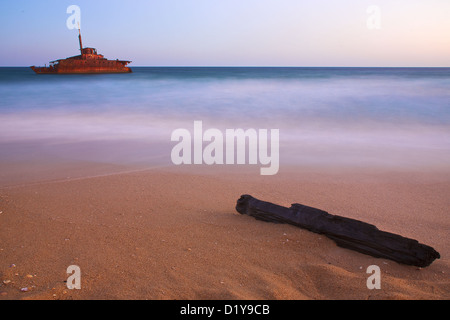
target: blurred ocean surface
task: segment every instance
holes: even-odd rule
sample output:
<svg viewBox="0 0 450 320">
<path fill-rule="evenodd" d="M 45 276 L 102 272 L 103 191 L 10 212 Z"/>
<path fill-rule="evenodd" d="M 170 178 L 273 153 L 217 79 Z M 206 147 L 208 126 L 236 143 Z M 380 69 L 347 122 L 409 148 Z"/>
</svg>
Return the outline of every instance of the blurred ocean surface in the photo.
<svg viewBox="0 0 450 320">
<path fill-rule="evenodd" d="M 0 163 L 41 160 L 48 158 L 76 161 L 92 161 L 101 163 L 154 164 L 171 165 L 170 150 L 176 143 L 170 140 L 172 131 L 178 128 L 186 128 L 192 132 L 194 120 L 202 120 L 204 129 L 280 129 L 280 171 L 284 164 L 311 165 L 344 165 L 352 167 L 379 166 L 401 168 L 412 167 L 450 169 L 450 68 L 307 68 L 261 67 L 134 67 L 132 74 L 64 75 L 37 75 L 29 68 L 6 68 L 0 68 Z"/>
</svg>

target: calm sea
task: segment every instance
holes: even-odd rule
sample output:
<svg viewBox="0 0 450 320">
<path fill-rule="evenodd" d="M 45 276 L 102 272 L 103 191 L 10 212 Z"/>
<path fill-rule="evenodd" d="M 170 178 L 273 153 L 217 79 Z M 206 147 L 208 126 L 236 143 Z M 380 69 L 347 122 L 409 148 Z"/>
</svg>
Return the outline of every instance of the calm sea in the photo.
<svg viewBox="0 0 450 320">
<path fill-rule="evenodd" d="M 170 151 L 174 144 L 169 138 L 174 129 L 183 128 L 193 131 L 193 121 L 202 120 L 204 129 L 280 129 L 280 164 L 372 166 L 450 168 L 450 68 L 366 68 L 200 67 L 134 67 L 132 74 L 90 75 L 36 75 L 30 68 L 0 68 L 0 162 L 31 159 L 46 155 L 64 159 L 96 161 L 107 163 L 165 163 L 171 166 Z"/>
</svg>

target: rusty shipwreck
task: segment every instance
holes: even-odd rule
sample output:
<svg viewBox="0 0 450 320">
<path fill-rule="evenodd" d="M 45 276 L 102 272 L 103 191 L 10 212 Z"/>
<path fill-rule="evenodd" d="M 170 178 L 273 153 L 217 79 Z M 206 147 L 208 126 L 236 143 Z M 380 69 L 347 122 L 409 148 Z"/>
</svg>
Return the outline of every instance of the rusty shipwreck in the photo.
<svg viewBox="0 0 450 320">
<path fill-rule="evenodd" d="M 78 28 L 79 36 L 80 55 L 70 57 L 53 61 L 51 61 L 49 66 L 41 67 L 31 66 L 31 69 L 38 74 L 88 74 L 111 73 L 130 73 L 132 72 L 131 68 L 126 66 L 132 61 L 118 60 L 108 60 L 102 55 L 97 53 L 97 49 L 87 47 L 83 48 L 82 43 L 81 31 Z"/>
</svg>

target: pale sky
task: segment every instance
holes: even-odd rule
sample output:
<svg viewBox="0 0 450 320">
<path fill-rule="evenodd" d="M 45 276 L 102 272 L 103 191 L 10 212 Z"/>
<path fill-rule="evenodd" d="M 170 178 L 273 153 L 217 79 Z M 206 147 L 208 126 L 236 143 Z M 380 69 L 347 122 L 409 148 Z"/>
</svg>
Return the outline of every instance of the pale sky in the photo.
<svg viewBox="0 0 450 320">
<path fill-rule="evenodd" d="M 230 0 L 135 0 L 129 1 L 43 0 L 1 0 L 0 5 L 0 39 L 2 43 L 0 54 L 0 66 L 19 66 L 42 65 L 50 61 L 79 54 L 77 30 L 69 30 L 65 24 L 70 15 L 66 12 L 68 5 L 78 5 L 81 10 L 81 26 L 84 46 L 94 47 L 107 58 L 133 60 L 132 66 L 327 66 L 450 67 L 450 0 Z M 377 10 L 368 11 L 371 6 Z"/>
</svg>

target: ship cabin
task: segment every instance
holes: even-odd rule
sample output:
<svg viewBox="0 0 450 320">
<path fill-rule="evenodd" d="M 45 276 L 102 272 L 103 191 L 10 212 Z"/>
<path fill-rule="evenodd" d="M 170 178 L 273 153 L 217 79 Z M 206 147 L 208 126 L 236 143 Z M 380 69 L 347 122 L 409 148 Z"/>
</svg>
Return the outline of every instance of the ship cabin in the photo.
<svg viewBox="0 0 450 320">
<path fill-rule="evenodd" d="M 100 54 L 98 54 L 96 49 L 95 48 L 91 48 L 87 47 L 81 50 L 81 59 L 97 60 L 104 59 L 104 56 Z"/>
<path fill-rule="evenodd" d="M 97 50 L 94 48 L 83 48 L 82 50 L 82 54 L 90 54 L 97 55 Z"/>
</svg>

